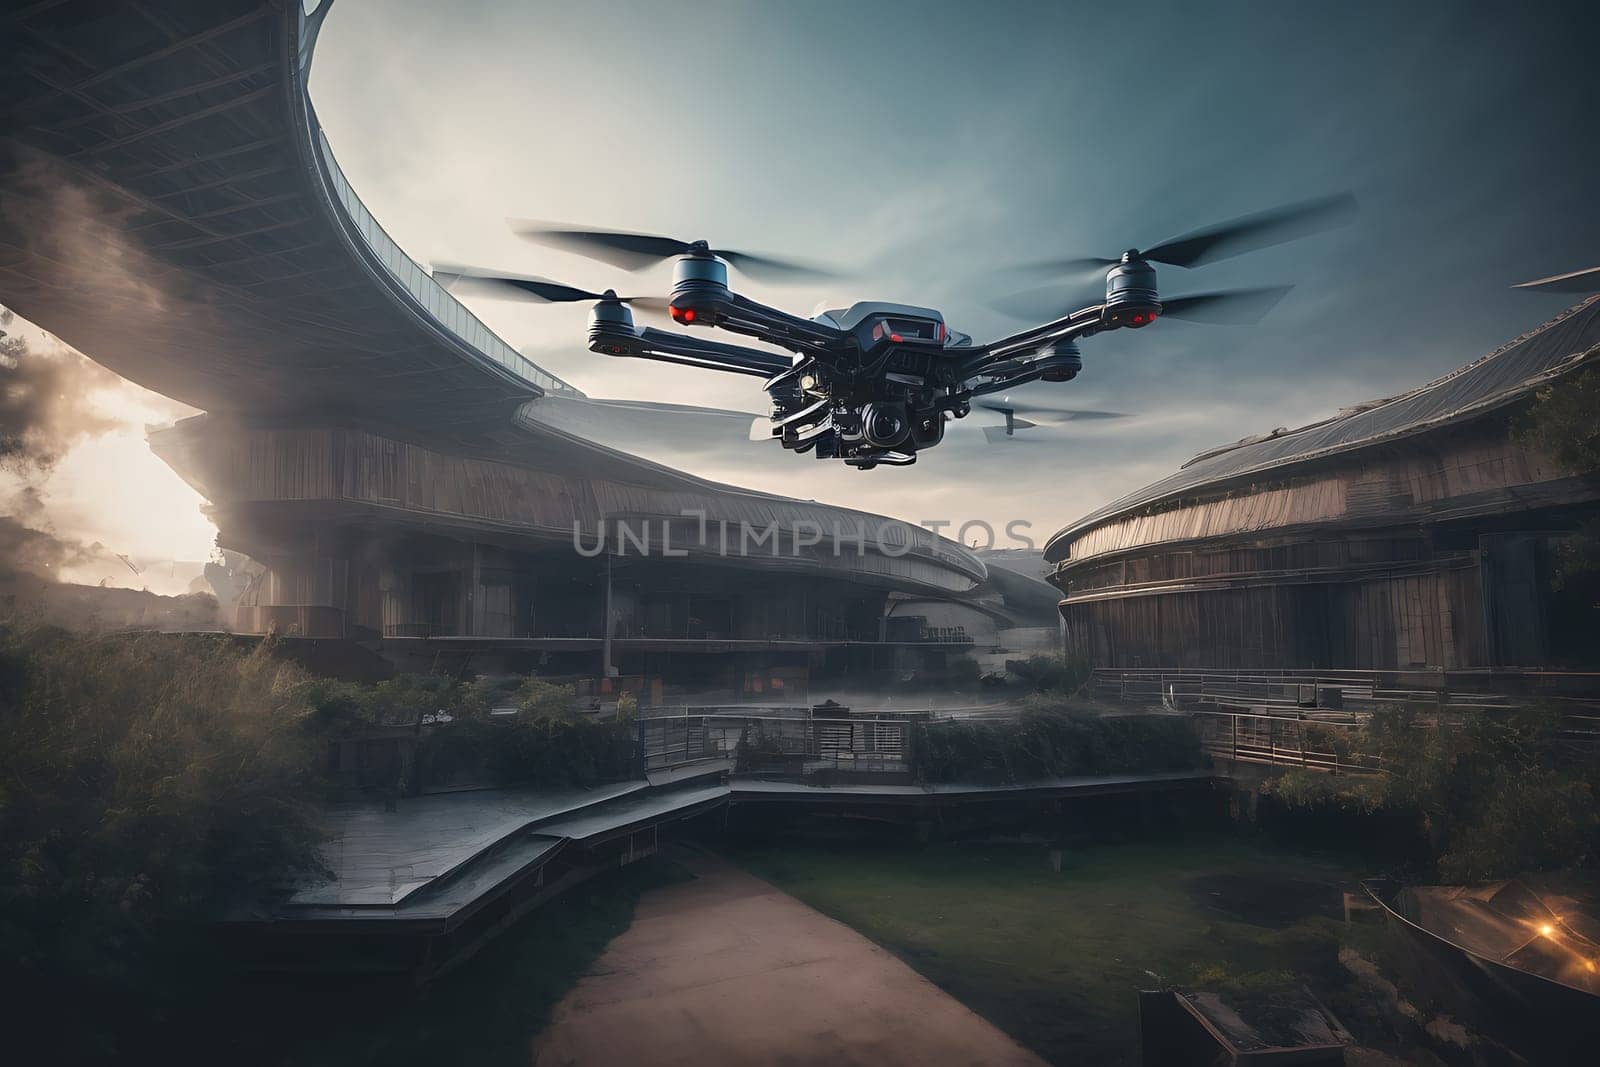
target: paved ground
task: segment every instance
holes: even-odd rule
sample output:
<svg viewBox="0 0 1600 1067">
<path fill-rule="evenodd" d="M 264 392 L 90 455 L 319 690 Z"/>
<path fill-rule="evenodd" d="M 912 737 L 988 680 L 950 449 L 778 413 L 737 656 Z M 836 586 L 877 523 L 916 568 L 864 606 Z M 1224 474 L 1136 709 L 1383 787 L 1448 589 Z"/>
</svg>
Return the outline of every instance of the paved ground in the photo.
<svg viewBox="0 0 1600 1067">
<path fill-rule="evenodd" d="M 630 929 L 616 940 L 557 1008 L 535 1047 L 537 1067 L 597 1067 L 614 1064 L 663 1065 L 934 1065 L 1041 1065 L 1042 1061 L 869 940 L 721 859 L 697 853 L 679 858 L 697 879 L 645 894 Z"/>
</svg>

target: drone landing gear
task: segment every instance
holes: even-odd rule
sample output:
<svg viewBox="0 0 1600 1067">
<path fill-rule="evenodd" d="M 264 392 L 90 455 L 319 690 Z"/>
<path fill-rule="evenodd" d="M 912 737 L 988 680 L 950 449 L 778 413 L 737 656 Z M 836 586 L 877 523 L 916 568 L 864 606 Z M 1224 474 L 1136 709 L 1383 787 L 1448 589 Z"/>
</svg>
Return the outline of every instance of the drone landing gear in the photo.
<svg viewBox="0 0 1600 1067">
<path fill-rule="evenodd" d="M 859 455 L 845 460 L 846 464 L 860 470 L 870 470 L 879 465 L 898 466 L 910 466 L 916 462 L 916 454 L 891 451 L 875 455 Z"/>
</svg>

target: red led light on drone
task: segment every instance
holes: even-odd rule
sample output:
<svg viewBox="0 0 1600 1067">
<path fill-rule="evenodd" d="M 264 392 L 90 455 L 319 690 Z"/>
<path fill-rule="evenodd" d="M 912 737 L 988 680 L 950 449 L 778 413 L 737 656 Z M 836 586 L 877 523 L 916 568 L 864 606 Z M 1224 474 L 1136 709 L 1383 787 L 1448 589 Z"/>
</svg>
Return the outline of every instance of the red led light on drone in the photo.
<svg viewBox="0 0 1600 1067">
<path fill-rule="evenodd" d="M 686 308 L 670 307 L 669 312 L 674 321 L 682 323 L 691 323 L 695 321 L 696 313 L 693 308 Z"/>
</svg>

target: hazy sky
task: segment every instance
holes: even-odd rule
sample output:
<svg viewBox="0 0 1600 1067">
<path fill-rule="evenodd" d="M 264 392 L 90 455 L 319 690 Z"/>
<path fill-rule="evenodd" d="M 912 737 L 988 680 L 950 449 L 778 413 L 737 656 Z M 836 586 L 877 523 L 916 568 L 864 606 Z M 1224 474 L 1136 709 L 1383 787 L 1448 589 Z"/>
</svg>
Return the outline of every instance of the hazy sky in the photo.
<svg viewBox="0 0 1600 1067">
<path fill-rule="evenodd" d="M 1558 311 L 1569 299 L 1510 291 L 1511 282 L 1600 263 L 1597 5 L 1416 3 L 564 3 L 410 0 L 337 0 L 319 40 L 311 93 L 338 159 L 377 219 L 419 261 L 462 261 L 592 286 L 666 292 L 668 268 L 634 275 L 516 240 L 504 225 L 508 215 L 633 228 L 836 263 L 855 276 L 817 288 L 741 287 L 799 313 L 868 298 L 932 305 L 980 340 L 1020 325 L 986 308 L 985 299 L 1049 280 L 1000 275 L 1005 265 L 1055 255 L 1105 255 L 1286 201 L 1349 189 L 1363 206 L 1354 226 L 1191 272 L 1162 269 L 1164 293 L 1292 281 L 1298 288 L 1258 327 L 1243 329 L 1173 323 L 1088 340 L 1078 381 L 1026 391 L 1057 403 L 1135 412 L 1139 418 L 1029 433 L 1007 447 L 986 445 L 975 416 L 911 469 L 862 472 L 774 451 L 659 457 L 734 482 L 920 519 L 1030 519 L 1038 539 L 1095 506 L 1166 473 L 1203 448 L 1406 389 L 1480 355 Z M 582 347 L 585 308 L 470 301 L 506 339 L 590 394 L 764 410 L 758 380 L 594 356 Z M 1065 282 L 1062 299 L 1093 299 L 1094 287 Z"/>
<path fill-rule="evenodd" d="M 685 459 L 704 473 L 915 518 L 1030 518 L 1043 533 L 1169 470 L 1202 448 L 1412 386 L 1477 356 L 1556 312 L 1568 300 L 1510 292 L 1508 283 L 1600 262 L 1600 211 L 1596 205 L 1596 16 L 1552 5 L 1370 4 L 454 3 L 339 0 L 324 26 L 312 79 L 313 100 L 344 169 L 378 218 L 413 256 L 537 273 L 578 284 L 667 290 L 668 268 L 635 276 L 511 237 L 503 220 L 514 215 L 639 229 L 840 263 L 857 277 L 816 288 L 743 287 L 795 311 L 871 298 L 932 305 L 979 340 L 1019 325 L 985 308 L 986 298 L 1045 280 L 996 276 L 1004 265 L 1059 254 L 1106 254 L 1286 201 L 1349 188 L 1363 205 L 1352 227 L 1195 271 L 1163 270 L 1165 292 L 1290 281 L 1298 288 L 1257 328 L 1168 323 L 1085 342 L 1083 375 L 1068 385 L 1027 389 L 1057 402 L 1141 413 L 1140 419 L 1037 432 L 1028 444 L 987 446 L 974 419 L 911 469 L 863 472 L 792 455 Z M 507 339 L 591 394 L 763 410 L 757 380 L 593 356 L 582 347 L 585 308 L 472 302 Z M 1094 289 L 1066 284 L 1063 299 Z"/>
</svg>

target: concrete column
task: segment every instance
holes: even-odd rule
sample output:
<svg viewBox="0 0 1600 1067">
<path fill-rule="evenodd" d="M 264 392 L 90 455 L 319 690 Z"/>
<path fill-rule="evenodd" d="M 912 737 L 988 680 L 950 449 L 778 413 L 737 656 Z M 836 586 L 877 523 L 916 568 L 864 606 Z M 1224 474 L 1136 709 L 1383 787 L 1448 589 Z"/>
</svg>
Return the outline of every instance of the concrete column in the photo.
<svg viewBox="0 0 1600 1067">
<path fill-rule="evenodd" d="M 342 558 L 309 554 L 300 557 L 271 559 L 267 564 L 267 572 L 257 588 L 252 629 L 262 632 L 272 628 L 283 634 L 325 637 L 344 637 L 349 562 Z M 239 621 L 245 625 L 244 612 Z"/>
<path fill-rule="evenodd" d="M 603 582 L 602 648 L 601 674 L 605 677 L 613 677 L 618 673 L 613 665 L 612 644 L 613 611 L 612 556 L 608 551 L 606 557 Z"/>
</svg>

